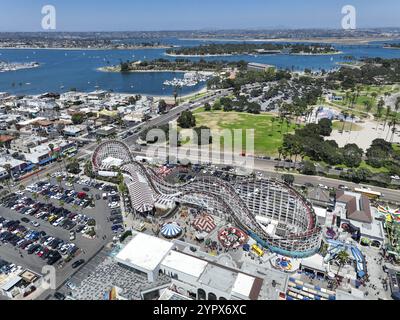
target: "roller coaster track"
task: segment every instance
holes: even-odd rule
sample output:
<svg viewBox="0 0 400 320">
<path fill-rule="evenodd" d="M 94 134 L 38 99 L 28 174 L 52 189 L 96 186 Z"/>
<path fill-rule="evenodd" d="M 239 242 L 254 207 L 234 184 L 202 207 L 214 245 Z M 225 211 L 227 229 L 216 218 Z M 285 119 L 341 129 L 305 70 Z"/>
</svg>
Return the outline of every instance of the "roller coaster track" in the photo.
<svg viewBox="0 0 400 320">
<path fill-rule="evenodd" d="M 107 156 L 103 154 L 110 150 L 115 153 L 108 156 L 124 160 L 124 164 L 120 166 L 122 172 L 132 175 L 138 173 L 144 177 L 154 194 L 160 196 L 173 196 L 182 203 L 191 203 L 205 201 L 212 199 L 222 211 L 229 214 L 239 226 L 244 229 L 255 233 L 271 245 L 279 247 L 283 245 L 291 250 L 296 250 L 300 248 L 303 241 L 307 241 L 307 237 L 317 237 L 320 232 L 320 228 L 317 224 L 315 218 L 315 214 L 306 200 L 293 189 L 289 186 L 276 180 L 268 180 L 268 183 L 272 183 L 274 187 L 286 190 L 290 194 L 300 200 L 303 206 L 306 208 L 308 217 L 308 226 L 306 230 L 300 233 L 290 234 L 283 238 L 277 238 L 270 235 L 265 231 L 257 221 L 254 215 L 236 190 L 233 184 L 222 179 L 208 174 L 199 174 L 189 181 L 181 184 L 171 184 L 167 182 L 154 170 L 149 166 L 134 159 L 126 145 L 118 141 L 105 142 L 106 148 L 106 152 L 101 150 L 102 145 L 98 146 L 93 156 L 92 161 L 95 170 L 103 169 L 99 164 Z M 235 186 L 245 183 L 255 184 L 260 181 L 258 178 L 245 178 L 236 180 Z M 112 143 L 112 146 L 108 146 L 107 143 Z"/>
</svg>

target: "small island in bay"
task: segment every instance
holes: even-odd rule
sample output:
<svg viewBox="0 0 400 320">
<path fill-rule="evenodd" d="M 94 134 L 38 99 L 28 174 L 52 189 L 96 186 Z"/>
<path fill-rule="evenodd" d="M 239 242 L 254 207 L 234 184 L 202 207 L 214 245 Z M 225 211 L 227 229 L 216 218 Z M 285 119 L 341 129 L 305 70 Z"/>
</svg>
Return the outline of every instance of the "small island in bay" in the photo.
<svg viewBox="0 0 400 320">
<path fill-rule="evenodd" d="M 386 49 L 400 49 L 400 43 L 392 43 L 388 44 L 385 44 L 384 47 Z"/>
<path fill-rule="evenodd" d="M 319 44 L 286 44 L 264 43 L 260 44 L 254 43 L 222 43 L 218 44 L 210 44 L 191 47 L 172 48 L 166 50 L 166 55 L 178 57 L 194 57 L 201 56 L 199 57 L 221 56 L 244 55 L 256 55 L 279 54 L 306 55 L 329 55 L 338 54 L 342 53 L 331 45 Z"/>
<path fill-rule="evenodd" d="M 226 68 L 234 68 L 243 69 L 247 67 L 247 63 L 244 61 L 233 62 L 223 61 L 206 61 L 202 59 L 198 61 L 193 61 L 186 59 L 181 59 L 169 60 L 160 58 L 150 61 L 126 61 L 114 66 L 106 66 L 98 69 L 99 71 L 112 72 L 188 72 L 199 72 L 203 71 L 210 72 L 219 72 Z"/>
</svg>

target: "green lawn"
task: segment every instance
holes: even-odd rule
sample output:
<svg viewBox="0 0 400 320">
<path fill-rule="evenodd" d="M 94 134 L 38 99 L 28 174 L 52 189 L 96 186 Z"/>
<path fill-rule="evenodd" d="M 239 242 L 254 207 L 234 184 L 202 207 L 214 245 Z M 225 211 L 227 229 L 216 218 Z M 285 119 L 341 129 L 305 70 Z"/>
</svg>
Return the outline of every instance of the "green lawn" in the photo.
<svg viewBox="0 0 400 320">
<path fill-rule="evenodd" d="M 360 167 L 354 168 L 352 169 L 355 169 L 364 168 L 370 170 L 372 174 L 384 173 L 388 173 L 389 171 L 387 168 L 383 167 L 379 168 L 375 168 L 369 165 L 363 160 L 359 166 Z M 350 168 L 343 164 L 339 164 L 339 165 L 330 166 L 334 168 L 350 169 L 352 168 Z M 325 167 L 325 168 L 329 166 L 328 164 L 322 161 L 319 161 L 321 162 L 317 162 L 323 167 Z M 303 158 L 306 160 L 311 160 L 307 157 Z"/>
<path fill-rule="evenodd" d="M 400 144 L 392 144 L 394 150 L 400 152 Z"/>
<path fill-rule="evenodd" d="M 278 154 L 278 149 L 282 143 L 283 135 L 294 131 L 297 125 L 293 124 L 287 126 L 285 122 L 282 126 L 277 118 L 267 113 L 256 115 L 246 113 L 215 111 L 205 112 L 203 107 L 194 111 L 196 119 L 196 126 L 206 126 L 212 129 L 227 129 L 231 130 L 236 129 L 243 129 L 242 136 L 242 141 L 243 151 L 246 147 L 245 137 L 246 137 L 245 129 L 254 129 L 254 150 L 256 155 L 266 155 L 273 156 Z M 277 119 L 273 124 L 273 118 Z"/>
<path fill-rule="evenodd" d="M 349 112 L 356 111 L 362 112 L 366 112 L 365 102 L 369 101 L 372 107 L 370 113 L 376 113 L 377 108 L 377 104 L 381 96 L 382 96 L 386 93 L 394 94 L 400 92 L 400 88 L 399 85 L 385 85 L 379 86 L 367 85 L 363 85 L 360 90 L 358 98 L 356 100 L 352 110 L 349 110 Z M 345 98 L 347 93 L 343 90 L 335 91 L 335 95 L 344 97 L 344 101 L 335 101 L 336 104 L 344 107 L 348 107 L 352 104 L 347 100 Z M 377 96 L 376 98 L 372 97 L 374 92 Z M 350 100 L 353 94 L 350 92 Z"/>
<path fill-rule="evenodd" d="M 348 131 L 352 130 L 350 131 L 359 131 L 363 128 L 355 123 L 352 124 L 351 122 L 345 122 L 343 130 L 343 122 L 339 121 L 334 121 L 332 125 L 332 129 L 335 130 L 342 131 L 340 130 Z"/>
<path fill-rule="evenodd" d="M 369 165 L 364 161 L 363 160 L 359 167 L 360 168 L 365 168 L 369 170 L 373 173 L 375 174 L 380 173 L 389 173 L 389 170 L 387 168 L 383 167 L 379 168 L 375 168 Z"/>
</svg>

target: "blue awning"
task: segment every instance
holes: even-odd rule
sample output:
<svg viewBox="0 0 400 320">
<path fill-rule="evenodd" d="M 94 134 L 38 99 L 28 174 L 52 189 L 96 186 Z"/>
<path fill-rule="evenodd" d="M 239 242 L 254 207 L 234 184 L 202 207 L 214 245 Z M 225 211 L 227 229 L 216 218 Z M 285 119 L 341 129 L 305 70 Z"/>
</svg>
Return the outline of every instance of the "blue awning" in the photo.
<svg viewBox="0 0 400 320">
<path fill-rule="evenodd" d="M 27 172 L 28 171 L 32 170 L 35 166 L 35 164 L 30 164 L 24 168 L 23 171 Z"/>
<path fill-rule="evenodd" d="M 48 158 L 46 159 L 45 159 L 39 162 L 39 165 L 43 165 L 48 163 L 49 162 L 53 160 L 52 158 Z"/>
</svg>

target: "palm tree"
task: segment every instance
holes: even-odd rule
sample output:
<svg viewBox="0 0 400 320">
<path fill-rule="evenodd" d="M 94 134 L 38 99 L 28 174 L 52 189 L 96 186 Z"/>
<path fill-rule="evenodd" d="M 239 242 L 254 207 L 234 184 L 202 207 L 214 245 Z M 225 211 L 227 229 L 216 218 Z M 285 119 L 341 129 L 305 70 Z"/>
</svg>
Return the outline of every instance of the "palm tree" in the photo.
<svg viewBox="0 0 400 320">
<path fill-rule="evenodd" d="M 377 114 L 378 118 L 380 118 L 382 114 L 383 110 L 383 108 L 384 104 L 385 104 L 383 99 L 381 98 L 378 103 L 377 106 Z"/>
<path fill-rule="evenodd" d="M 12 168 L 11 164 L 7 163 L 3 165 L 3 168 L 6 170 L 7 174 L 7 180 L 6 178 L 5 182 L 9 190 L 10 193 L 11 191 L 11 186 L 12 172 Z"/>
<path fill-rule="evenodd" d="M 181 88 L 179 85 L 176 85 L 174 88 L 173 94 L 175 103 L 176 106 L 177 104 L 177 99 L 179 95 L 179 90 L 180 92 Z"/>
<path fill-rule="evenodd" d="M 385 117 L 384 126 L 383 130 L 385 130 L 387 122 L 388 119 L 391 113 L 391 107 L 389 106 L 386 107 Z"/>
<path fill-rule="evenodd" d="M 391 131 L 392 130 L 390 130 L 393 124 L 392 125 L 392 121 L 391 120 L 388 124 L 388 129 L 389 129 L 386 136 L 385 141 L 387 141 L 389 134 Z"/>
<path fill-rule="evenodd" d="M 348 102 L 350 98 L 350 93 L 351 92 L 347 91 L 345 93 L 345 101 Z"/>
<path fill-rule="evenodd" d="M 397 120 L 397 114 L 393 116 L 391 120 L 390 125 L 392 127 L 391 132 L 392 130 L 392 134 L 391 137 L 390 142 L 394 142 L 393 141 L 396 130 Z"/>
<path fill-rule="evenodd" d="M 74 191 L 75 191 L 74 178 L 73 176 L 68 176 L 67 181 L 71 184 Z"/>
<path fill-rule="evenodd" d="M 370 113 L 368 112 L 370 112 L 372 108 L 372 104 L 370 100 L 366 100 L 365 102 L 364 100 L 364 104 L 366 112 Z"/>
<path fill-rule="evenodd" d="M 346 111 L 342 111 L 341 113 L 343 117 L 343 124 L 341 132 L 342 130 L 342 134 L 343 134 L 345 125 L 346 124 L 346 120 L 349 115 Z"/>
<path fill-rule="evenodd" d="M 338 276 L 339 274 L 341 269 L 349 260 L 349 255 L 347 251 L 348 250 L 342 250 L 337 254 L 336 259 L 339 263 Z"/>
<path fill-rule="evenodd" d="M 62 177 L 61 176 L 57 176 L 56 179 L 56 180 L 60 187 L 61 187 Z"/>
<path fill-rule="evenodd" d="M 354 123 L 355 115 L 353 114 L 350 115 L 351 122 L 350 129 L 350 133 L 352 131 L 353 121 Z"/>
<path fill-rule="evenodd" d="M 400 107 L 400 96 L 398 97 L 397 98 L 395 104 L 395 110 L 397 113 Z"/>
<path fill-rule="evenodd" d="M 384 103 L 383 99 L 381 98 L 382 99 L 378 102 L 377 106 L 377 110 L 376 117 L 378 118 L 377 123 L 376 130 L 378 129 L 379 121 L 379 120 L 382 116 L 383 109 Z"/>
<path fill-rule="evenodd" d="M 274 131 L 274 125 L 276 121 L 276 118 L 274 117 L 271 118 L 272 128 L 272 134 Z"/>
<path fill-rule="evenodd" d="M 48 146 L 51 152 L 51 157 L 53 155 L 54 149 L 54 144 L 50 143 Z"/>
</svg>

